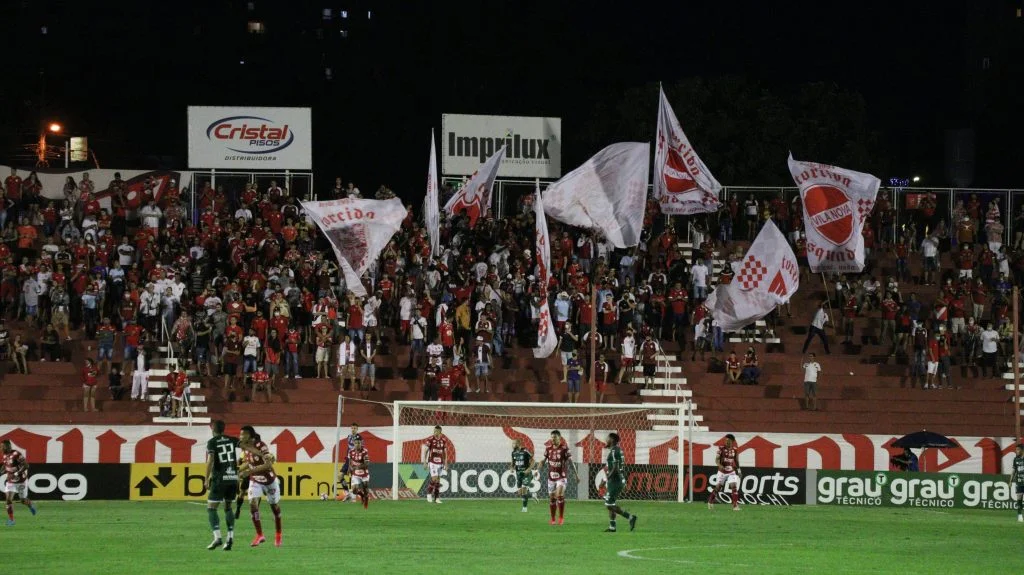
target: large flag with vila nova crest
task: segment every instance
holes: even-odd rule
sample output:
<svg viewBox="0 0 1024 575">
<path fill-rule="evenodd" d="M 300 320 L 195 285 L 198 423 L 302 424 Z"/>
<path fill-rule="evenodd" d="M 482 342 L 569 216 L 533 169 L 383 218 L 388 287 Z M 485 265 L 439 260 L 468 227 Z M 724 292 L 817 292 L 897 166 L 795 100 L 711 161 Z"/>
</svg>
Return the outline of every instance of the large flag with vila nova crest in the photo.
<svg viewBox="0 0 1024 575">
<path fill-rule="evenodd" d="M 653 193 L 663 213 L 673 215 L 686 215 L 718 211 L 720 206 L 719 195 L 722 187 L 699 157 L 683 131 L 665 95 L 661 88 L 657 126 L 657 146 L 655 155 Z"/>
<path fill-rule="evenodd" d="M 358 296 L 366 296 L 367 292 L 361 281 L 362 276 L 401 226 L 407 212 L 400 199 L 378 200 L 344 198 L 327 201 L 302 202 L 302 206 L 306 212 L 316 223 L 330 241 L 338 260 L 346 282 L 346 288 Z"/>
<path fill-rule="evenodd" d="M 730 284 L 718 286 L 704 303 L 715 319 L 719 321 L 723 331 L 736 331 L 766 316 L 778 305 L 786 303 L 799 288 L 799 275 L 797 258 L 783 235 L 772 221 L 768 219 L 740 263 L 738 271 Z"/>
<path fill-rule="evenodd" d="M 493 184 L 497 175 L 501 161 L 505 154 L 506 147 L 504 145 L 493 155 L 475 172 L 471 176 L 464 186 L 450 198 L 445 207 L 445 211 L 452 216 L 465 214 L 469 219 L 470 227 L 474 227 L 478 219 L 486 215 L 491 206 Z"/>
<path fill-rule="evenodd" d="M 873 175 L 827 165 L 796 161 L 790 155 L 788 163 L 792 176 L 799 188 L 802 202 L 808 262 L 812 272 L 858 273 L 864 270 L 865 258 L 862 233 L 864 221 L 870 216 L 881 181 Z"/>
<path fill-rule="evenodd" d="M 540 190 L 538 185 L 535 196 L 534 207 L 536 222 L 536 259 L 538 271 L 538 285 L 542 288 L 538 329 L 538 346 L 534 350 L 534 356 L 538 358 L 548 358 L 554 350 L 558 341 L 551 317 L 549 303 L 547 296 L 547 287 L 549 283 L 550 255 L 550 239 Z"/>
<path fill-rule="evenodd" d="M 427 188 L 424 203 L 424 217 L 429 236 L 431 248 L 431 257 L 440 257 L 440 234 L 439 225 L 440 219 L 438 181 L 436 162 L 436 150 L 433 129 L 431 135 L 431 142 L 427 180 Z"/>
<path fill-rule="evenodd" d="M 617 248 L 635 247 L 639 242 L 645 208 L 649 171 L 649 155 L 650 145 L 646 143 L 623 142 L 610 145 L 602 150 L 582 165 L 547 188 L 544 195 L 545 211 L 551 217 L 568 224 L 601 232 Z"/>
</svg>

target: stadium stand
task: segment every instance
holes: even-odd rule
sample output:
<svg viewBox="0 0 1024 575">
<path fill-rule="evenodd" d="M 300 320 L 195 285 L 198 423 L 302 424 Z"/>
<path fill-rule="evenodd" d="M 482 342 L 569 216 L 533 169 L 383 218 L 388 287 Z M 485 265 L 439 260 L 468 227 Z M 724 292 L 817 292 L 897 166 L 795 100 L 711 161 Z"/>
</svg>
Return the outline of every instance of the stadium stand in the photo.
<svg viewBox="0 0 1024 575">
<path fill-rule="evenodd" d="M 413 212 L 383 254 L 368 287 L 375 295 L 367 301 L 351 300 L 338 289 L 340 279 L 328 245 L 285 188 L 203 189 L 197 197 L 196 227 L 187 216 L 188 191 L 148 189 L 130 206 L 122 183 L 110 182 L 111 210 L 98 207 L 92 181 L 67 182 L 61 207 L 9 177 L 4 183 L 0 297 L 8 341 L 20 334 L 28 344 L 28 374 L 17 373 L 1 341 L 0 419 L 12 423 L 77 423 L 124 424 L 204 422 L 215 416 L 260 425 L 334 425 L 337 393 L 356 400 L 345 403 L 345 417 L 369 426 L 390 424 L 386 401 L 424 398 L 424 357 L 413 357 L 406 334 L 417 307 L 425 320 L 427 344 L 440 332 L 438 307 L 453 324 L 454 341 L 441 341 L 445 355 L 471 360 L 480 337 L 491 353 L 491 393 L 471 391 L 480 386 L 470 365 L 465 396 L 473 400 L 559 402 L 569 400 L 558 353 L 547 359 L 532 358 L 535 297 L 568 297 L 565 316 L 584 337 L 579 350 L 586 366 L 590 278 L 598 282 L 601 342 L 614 380 L 621 365 L 621 337 L 631 325 L 641 342 L 648 333 L 658 342 L 655 376 L 647 383 L 639 370 L 628 372 L 621 385 L 608 384 L 603 401 L 621 403 L 693 400 L 697 421 L 710 429 L 797 432 L 900 433 L 920 428 L 940 428 L 953 435 L 1009 436 L 1012 432 L 1012 387 L 1000 376 L 983 378 L 967 363 L 984 362 L 980 331 L 951 337 L 951 374 L 938 389 L 922 389 L 912 333 L 904 346 L 881 340 L 885 308 L 873 285 L 862 283 L 871 274 L 896 281 L 896 331 L 900 331 L 912 292 L 923 305 L 913 313 L 932 339 L 940 323 L 950 334 L 956 317 L 974 317 L 973 299 L 982 300 L 981 319 L 1001 325 L 997 366 L 1010 365 L 1007 288 L 1023 279 L 1024 258 L 1019 251 L 1000 251 L 1001 231 L 989 251 L 978 247 L 978 235 L 1003 219 L 998 212 L 981 214 L 978 198 L 968 198 L 957 217 L 974 221 L 947 233 L 923 211 L 901 228 L 911 235 L 905 244 L 894 241 L 892 216 L 881 200 L 871 221 L 869 271 L 853 281 L 846 301 L 837 300 L 836 280 L 806 274 L 791 304 L 739 334 L 718 334 L 708 320 L 706 349 L 696 350 L 694 326 L 705 312 L 695 307 L 691 261 L 704 261 L 712 284 L 731 279 L 732 265 L 750 242 L 727 241 L 732 236 L 753 237 L 740 213 L 742 199 L 732 196 L 720 214 L 665 223 L 652 202 L 647 208 L 644 243 L 628 255 L 551 221 L 553 285 L 537 286 L 532 280 L 533 223 L 529 195 L 512 215 L 499 221 L 487 217 L 473 231 L 458 217 L 441 224 L 446 255 L 431 263 L 425 230 Z M 114 400 L 108 391 L 106 370 L 99 374 L 98 412 L 82 411 L 83 365 L 109 343 L 99 320 L 109 316 L 116 331 L 112 362 L 123 367 L 122 385 L 131 389 L 133 364 L 126 336 L 146 351 L 149 385 L 144 401 Z M 828 328 L 831 353 L 812 343 L 822 365 L 818 412 L 803 404 L 801 349 L 817 303 L 830 299 L 835 324 L 849 311 L 853 332 L 847 337 Z M 240 330 L 257 329 L 259 363 L 267 364 L 274 384 L 269 398 L 251 391 L 249 362 L 239 360 L 233 392 L 227 388 L 217 359 L 232 325 L 226 317 L 237 316 Z M 351 332 L 358 350 L 367 338 L 377 341 L 375 390 L 343 389 L 338 373 L 338 342 Z M 742 359 L 746 347 L 755 348 L 761 373 L 756 385 L 728 384 L 722 359 L 734 349 Z M 170 418 L 164 405 L 170 366 L 182 367 L 190 417 Z M 780 197 L 765 200 L 759 221 L 772 216 L 785 231 L 799 230 L 799 213 Z M 937 239 L 939 268 L 934 285 L 925 285 L 924 262 L 918 251 L 926 234 Z M 55 323 L 64 361 L 43 361 L 41 325 Z M 330 379 L 317 378 L 316 324 L 327 327 Z M 992 274 L 980 289 L 958 287 L 963 268 L 973 266 Z M 295 327 L 300 378 L 289 377 L 287 327 Z M 277 362 L 267 362 L 270 329 L 277 327 L 281 336 Z M 204 367 L 196 352 L 205 346 L 211 363 Z M 36 319 L 27 305 L 39 295 Z M 585 385 L 579 401 L 594 400 Z M 126 328 L 130 317 L 143 329 Z M 355 376 L 364 362 L 357 352 Z M 803 241 L 793 234 L 799 256 Z M 382 186 L 376 197 L 392 197 Z"/>
</svg>

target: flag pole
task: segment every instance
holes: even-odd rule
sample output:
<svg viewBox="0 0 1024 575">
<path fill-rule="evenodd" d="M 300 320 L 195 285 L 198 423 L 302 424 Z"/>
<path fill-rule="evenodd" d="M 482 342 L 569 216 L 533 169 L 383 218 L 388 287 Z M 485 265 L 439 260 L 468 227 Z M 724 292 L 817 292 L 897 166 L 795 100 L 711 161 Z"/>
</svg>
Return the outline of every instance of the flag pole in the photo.
<svg viewBox="0 0 1024 575">
<path fill-rule="evenodd" d="M 590 364 L 588 367 L 589 375 L 589 384 L 590 402 L 592 403 L 596 401 L 595 384 L 596 346 L 597 328 L 596 318 L 599 311 L 596 308 L 597 295 L 596 288 L 596 267 L 592 265 L 591 270 L 591 283 L 590 306 L 591 310 L 590 327 L 590 354 L 588 360 Z M 591 239 L 593 244 L 591 248 L 593 254 L 596 249 L 596 237 L 593 233 Z"/>
<path fill-rule="evenodd" d="M 1012 318 L 1013 336 L 1012 364 L 1013 368 L 1014 393 L 1015 435 L 1016 442 L 1021 442 L 1021 416 L 1020 393 L 1020 380 L 1019 337 L 1018 324 L 1019 314 L 1019 288 L 1014 286 L 1013 291 Z"/>
<path fill-rule="evenodd" d="M 831 299 L 828 288 L 827 283 L 824 272 L 821 272 L 821 275 L 826 295 L 826 301 L 828 305 L 829 311 L 829 323 L 831 323 L 833 330 L 834 337 L 837 333 L 837 327 L 836 322 L 834 316 L 834 312 L 831 303 Z"/>
</svg>

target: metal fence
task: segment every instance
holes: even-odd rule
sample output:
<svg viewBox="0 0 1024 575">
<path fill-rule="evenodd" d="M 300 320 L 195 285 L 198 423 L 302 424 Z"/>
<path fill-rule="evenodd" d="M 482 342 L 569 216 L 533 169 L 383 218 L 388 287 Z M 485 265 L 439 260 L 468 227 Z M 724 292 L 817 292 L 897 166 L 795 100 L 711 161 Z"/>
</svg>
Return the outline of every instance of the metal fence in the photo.
<svg viewBox="0 0 1024 575">
<path fill-rule="evenodd" d="M 1011 241 L 1018 232 L 1024 233 L 1024 189 L 905 187 L 882 187 L 877 194 L 888 198 L 893 208 L 890 237 L 896 237 L 901 228 L 912 221 L 918 225 L 918 234 L 923 233 L 925 227 L 933 227 L 943 220 L 953 234 L 951 217 L 958 202 L 962 201 L 966 207 L 971 201 L 972 196 L 976 196 L 980 205 L 979 217 L 983 222 L 991 200 L 996 201 L 1000 211 L 1000 221 L 1005 228 L 1003 236 L 1004 241 Z M 521 198 L 534 192 L 538 181 L 521 179 L 501 179 L 495 182 L 493 208 L 495 217 L 500 218 L 513 215 L 518 212 Z M 795 186 L 729 186 L 722 189 L 721 199 L 724 204 L 735 198 L 741 207 L 748 198 L 753 197 L 763 206 L 765 202 L 780 197 L 790 206 L 799 193 Z M 924 218 L 918 206 L 921 197 L 927 193 L 935 194 L 935 214 L 929 218 Z M 458 186 L 463 181 L 458 178 L 445 178 L 445 182 Z M 540 186 L 543 191 L 550 182 L 541 181 Z M 1015 221 L 1017 215 L 1022 215 L 1021 221 Z M 743 229 L 741 223 L 737 223 L 739 230 Z"/>
</svg>

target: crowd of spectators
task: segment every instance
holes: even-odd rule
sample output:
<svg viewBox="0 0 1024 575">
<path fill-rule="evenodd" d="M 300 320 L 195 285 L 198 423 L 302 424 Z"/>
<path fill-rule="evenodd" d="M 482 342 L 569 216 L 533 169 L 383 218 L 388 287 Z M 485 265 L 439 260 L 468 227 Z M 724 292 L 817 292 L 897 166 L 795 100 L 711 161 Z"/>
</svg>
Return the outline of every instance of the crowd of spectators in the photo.
<svg viewBox="0 0 1024 575">
<path fill-rule="evenodd" d="M 96 374 L 112 374 L 112 361 L 132 382 L 131 399 L 146 399 L 145 386 L 133 372 L 145 370 L 159 341 L 168 341 L 199 375 L 234 397 L 269 401 L 282 378 L 336 377 L 342 389 L 375 390 L 382 357 L 409 346 L 402 377 L 419 379 L 426 399 L 463 399 L 475 393 L 515 392 L 491 376 L 511 347 L 534 347 L 541 300 L 548 298 L 559 339 L 558 352 L 570 401 L 574 401 L 593 364 L 601 396 L 608 386 L 639 379 L 645 387 L 653 386 L 660 349 L 668 341 L 692 350 L 691 360 L 722 354 L 724 378 L 731 383 L 757 383 L 762 371 L 753 346 L 741 358 L 727 351 L 723 332 L 701 304 L 715 283 L 730 282 L 746 244 L 735 241 L 734 232 L 750 240 L 769 217 L 787 234 L 806 269 L 806 251 L 799 208 L 779 196 L 768 201 L 732 196 L 719 213 L 666 223 L 653 200 L 647 203 L 642 241 L 635 249 L 617 250 L 601 238 L 550 220 L 552 269 L 549 285 L 538 285 L 535 274 L 533 197 L 525 194 L 511 214 L 499 220 L 486 213 L 472 229 L 465 217 L 441 217 L 441 252 L 432 256 L 427 231 L 413 209 L 363 280 L 366 298 L 348 291 L 326 240 L 304 215 L 297 198 L 276 182 L 233 189 L 206 184 L 194 193 L 198 212 L 191 218 L 188 191 L 152 182 L 130 201 L 119 175 L 107 184 L 109 208 L 86 173 L 78 183 L 69 177 L 59 202 L 44 195 L 35 178 L 11 172 L 0 196 L 0 317 L 15 318 L 41 330 L 37 341 L 3 344 L 25 372 L 28 357 L 59 362 L 67 357 L 64 343 L 79 328 L 96 343 Z M 891 354 L 910 356 L 912 373 L 928 386 L 949 385 L 949 357 L 958 349 L 965 367 L 996 371 L 1013 327 L 1008 325 L 1008 290 L 1024 278 L 1020 220 L 1012 247 L 1003 244 L 998 203 L 983 212 L 976 197 L 966 199 L 952 228 L 924 212 L 896 233 L 891 206 L 882 198 L 864 230 L 869 266 L 861 278 L 833 278 L 830 303 L 843 314 L 845 338 L 886 345 Z M 327 196 L 362 198 L 359 188 L 338 178 Z M 943 283 L 933 301 L 921 302 L 915 284 Z M 892 254 L 893 274 L 878 280 L 881 254 Z M 184 377 L 168 394 L 180 402 L 189 390 Z M 956 271 L 938 270 L 938 260 L 947 253 L 957 265 Z M 678 246 L 684 225 L 694 248 L 692 255 Z M 395 194 L 382 185 L 373 197 L 386 200 Z M 590 358 L 592 339 L 600 356 Z"/>
</svg>

